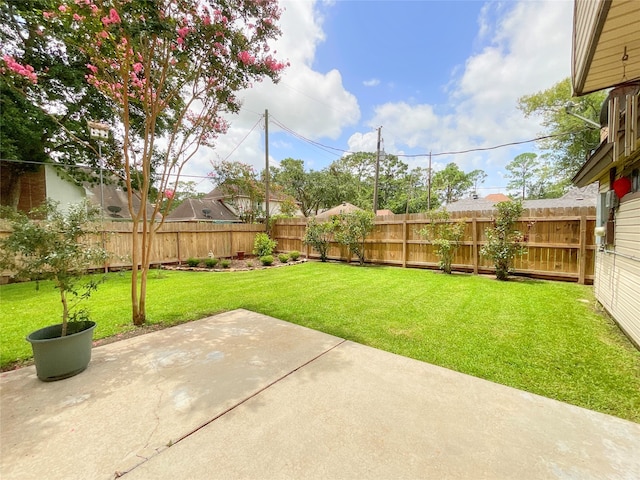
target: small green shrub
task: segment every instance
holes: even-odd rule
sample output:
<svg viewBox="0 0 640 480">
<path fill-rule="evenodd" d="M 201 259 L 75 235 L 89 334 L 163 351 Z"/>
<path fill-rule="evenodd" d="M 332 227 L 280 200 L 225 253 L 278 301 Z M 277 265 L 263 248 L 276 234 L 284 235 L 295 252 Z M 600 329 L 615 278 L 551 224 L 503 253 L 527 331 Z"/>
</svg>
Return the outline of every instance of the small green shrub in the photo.
<svg viewBox="0 0 640 480">
<path fill-rule="evenodd" d="M 190 257 L 192 258 L 188 258 L 186 262 L 189 267 L 196 267 L 200 264 L 200 260 L 196 258 Z"/>
<path fill-rule="evenodd" d="M 278 257 L 281 263 L 286 263 L 288 262 L 290 258 L 288 254 L 284 253 L 282 253 L 278 255 Z"/>
<path fill-rule="evenodd" d="M 514 202 L 508 201 L 496 203 L 497 213 L 493 221 L 492 227 L 486 229 L 485 234 L 487 238 L 487 242 L 481 249 L 481 254 L 493 260 L 496 272 L 496 278 L 499 280 L 507 280 L 512 270 L 515 256 L 525 254 L 527 250 L 524 241 L 524 235 L 517 228 L 519 218 L 522 214 L 523 207 L 521 201 Z"/>
<path fill-rule="evenodd" d="M 246 267 L 249 268 L 253 268 L 254 266 L 254 265 L 253 261 L 247 261 L 246 263 Z"/>
<path fill-rule="evenodd" d="M 209 258 L 205 260 L 205 266 L 208 268 L 215 268 L 219 261 L 217 258 Z"/>
<path fill-rule="evenodd" d="M 220 263 L 223 269 L 224 268 L 229 268 L 231 264 L 231 261 L 227 259 L 223 259 L 225 260 L 221 260 Z"/>
<path fill-rule="evenodd" d="M 255 236 L 253 254 L 259 257 L 267 256 L 272 254 L 277 244 L 276 240 L 272 240 L 266 233 L 259 233 Z"/>
<path fill-rule="evenodd" d="M 300 256 L 300 252 L 295 250 L 291 252 L 290 251 L 289 256 L 292 261 L 296 261 L 298 260 Z"/>
<path fill-rule="evenodd" d="M 265 266 L 269 266 L 273 263 L 274 259 L 275 258 L 271 255 L 266 255 L 261 257 L 260 258 L 260 262 Z"/>
<path fill-rule="evenodd" d="M 330 242 L 333 236 L 333 232 L 334 228 L 333 223 L 330 222 L 318 223 L 315 218 L 310 218 L 303 240 L 304 245 L 309 245 L 320 254 L 321 261 L 326 262 L 327 258 L 327 254 L 330 246 Z"/>
</svg>

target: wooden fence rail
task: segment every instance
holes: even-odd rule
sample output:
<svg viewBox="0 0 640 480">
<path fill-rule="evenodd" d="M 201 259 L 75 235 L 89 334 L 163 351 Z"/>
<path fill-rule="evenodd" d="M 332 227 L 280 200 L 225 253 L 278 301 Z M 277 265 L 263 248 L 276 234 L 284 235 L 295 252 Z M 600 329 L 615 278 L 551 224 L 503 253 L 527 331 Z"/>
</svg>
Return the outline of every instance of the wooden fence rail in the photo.
<svg viewBox="0 0 640 480">
<path fill-rule="evenodd" d="M 525 235 L 528 253 L 515 259 L 515 273 L 538 277 L 576 281 L 580 283 L 591 283 L 594 277 L 595 239 L 594 235 L 595 219 L 595 207 L 574 207 L 549 209 L 526 209 L 520 219 L 518 227 Z M 419 233 L 430 222 L 426 214 L 414 214 L 376 217 L 374 230 L 365 243 L 365 261 L 372 263 L 424 268 L 438 268 L 438 259 L 431 242 Z M 461 219 L 466 223 L 464 237 L 454 257 L 453 270 L 477 273 L 488 273 L 494 271 L 491 260 L 480 255 L 480 249 L 487 241 L 485 230 L 492 225 L 494 211 L 453 212 L 451 222 Z M 319 258 L 318 253 L 301 242 L 307 225 L 306 219 L 279 219 L 272 228 L 271 235 L 278 242 L 278 251 L 300 250 L 310 258 Z M 333 241 L 328 254 L 330 259 L 348 261 L 348 250 Z"/>
</svg>

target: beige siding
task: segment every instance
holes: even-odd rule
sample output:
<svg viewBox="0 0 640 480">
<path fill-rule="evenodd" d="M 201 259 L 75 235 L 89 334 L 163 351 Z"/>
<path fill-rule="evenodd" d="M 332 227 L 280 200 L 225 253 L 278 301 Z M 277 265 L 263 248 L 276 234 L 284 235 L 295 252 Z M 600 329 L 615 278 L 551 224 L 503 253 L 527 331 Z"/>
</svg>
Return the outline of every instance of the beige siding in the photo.
<svg viewBox="0 0 640 480">
<path fill-rule="evenodd" d="M 588 59 L 588 52 L 593 38 L 599 11 L 604 0 L 599 0 L 595 1 L 577 1 L 574 5 L 574 33 L 573 46 L 574 70 L 576 74 L 584 71 L 585 65 Z"/>
<path fill-rule="evenodd" d="M 622 202 L 616 215 L 616 244 L 615 251 L 598 252 L 596 259 L 594 284 L 596 297 L 622 328 L 636 344 L 640 345 L 640 197 Z"/>
</svg>

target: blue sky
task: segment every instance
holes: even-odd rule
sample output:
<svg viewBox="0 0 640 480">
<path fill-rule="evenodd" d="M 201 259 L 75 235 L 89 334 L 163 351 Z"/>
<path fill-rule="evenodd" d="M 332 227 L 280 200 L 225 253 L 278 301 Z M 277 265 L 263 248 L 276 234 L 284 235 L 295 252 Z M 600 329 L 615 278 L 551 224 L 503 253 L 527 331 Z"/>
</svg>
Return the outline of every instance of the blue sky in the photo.
<svg viewBox="0 0 640 480">
<path fill-rule="evenodd" d="M 525 118 L 517 109 L 517 98 L 545 89 L 569 75 L 573 2 L 569 0 L 503 1 L 337 1 L 281 0 L 285 10 L 281 20 L 282 37 L 274 47 L 279 57 L 288 59 L 291 64 L 278 85 L 264 82 L 241 94 L 245 103 L 240 114 L 229 118 L 232 125 L 228 133 L 219 139 L 216 149 L 202 149 L 187 167 L 185 180 L 197 180 L 201 191 L 210 190 L 210 181 L 197 178 L 211 170 L 211 162 L 223 159 L 242 161 L 261 169 L 264 165 L 264 130 L 261 118 L 266 108 L 270 111 L 269 148 L 271 165 L 287 157 L 304 160 L 307 169 L 321 170 L 342 155 L 342 151 L 375 151 L 377 127 L 381 126 L 386 151 L 400 156 L 410 167 L 427 166 L 427 156 L 403 157 L 434 152 L 433 165 L 436 170 L 453 161 L 466 171 L 481 167 L 488 175 L 481 194 L 505 192 L 504 166 L 519 153 L 536 150 L 534 144 L 459 155 L 435 155 L 440 153 L 492 146 L 535 138 L 542 130 L 538 118 Z M 306 141 L 312 141 L 331 148 L 321 148 Z"/>
</svg>

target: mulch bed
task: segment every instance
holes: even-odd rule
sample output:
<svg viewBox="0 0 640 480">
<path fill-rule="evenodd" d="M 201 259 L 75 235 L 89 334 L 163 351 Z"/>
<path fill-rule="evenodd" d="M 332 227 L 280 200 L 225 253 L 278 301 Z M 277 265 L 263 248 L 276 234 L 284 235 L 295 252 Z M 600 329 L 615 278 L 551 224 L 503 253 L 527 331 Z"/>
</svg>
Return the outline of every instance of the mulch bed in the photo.
<svg viewBox="0 0 640 480">
<path fill-rule="evenodd" d="M 185 264 L 181 265 L 163 265 L 161 269 L 168 270 L 211 272 L 222 272 L 241 271 L 260 270 L 283 267 L 305 263 L 308 259 L 301 258 L 296 261 L 290 261 L 286 263 L 281 263 L 275 255 L 273 265 L 268 266 L 264 266 L 257 257 L 247 257 L 243 260 L 232 259 L 228 268 L 224 268 L 219 264 L 214 268 L 208 268 L 200 266 L 196 267 L 190 267 Z"/>
</svg>

